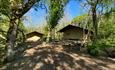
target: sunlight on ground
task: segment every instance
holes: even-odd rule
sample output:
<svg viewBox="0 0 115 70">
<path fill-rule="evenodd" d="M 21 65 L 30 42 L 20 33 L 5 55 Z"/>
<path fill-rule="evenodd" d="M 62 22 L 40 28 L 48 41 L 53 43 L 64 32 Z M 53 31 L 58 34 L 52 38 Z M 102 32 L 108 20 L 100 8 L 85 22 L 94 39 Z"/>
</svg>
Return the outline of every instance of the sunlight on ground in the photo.
<svg viewBox="0 0 115 70">
<path fill-rule="evenodd" d="M 52 47 L 48 47 L 48 45 L 44 47 L 43 47 L 39 45 L 36 46 L 32 48 L 28 49 L 19 55 L 18 55 L 16 60 L 8 64 L 8 68 L 11 70 L 115 70 L 115 59 L 102 57 L 99 58 L 93 57 L 87 54 L 85 54 L 78 52 L 68 52 L 63 48 L 60 46 Z M 3 70 L 6 68 L 4 66 L 4 69 Z M 2 70 L 1 68 L 0 70 Z"/>
</svg>

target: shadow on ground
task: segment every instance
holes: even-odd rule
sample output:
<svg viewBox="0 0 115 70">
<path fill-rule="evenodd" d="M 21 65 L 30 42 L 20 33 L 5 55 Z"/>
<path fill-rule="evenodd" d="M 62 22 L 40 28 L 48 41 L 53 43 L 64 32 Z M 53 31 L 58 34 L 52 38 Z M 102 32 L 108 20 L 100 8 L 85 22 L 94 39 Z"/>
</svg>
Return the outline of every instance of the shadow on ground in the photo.
<svg viewBox="0 0 115 70">
<path fill-rule="evenodd" d="M 41 48 L 33 47 L 35 48 L 31 48 L 25 51 L 24 52 L 17 55 L 16 60 L 10 63 L 8 63 L 6 67 L 4 67 L 2 68 L 6 70 L 7 67 L 7 70 L 115 70 L 115 59 L 107 58 L 98 58 L 90 56 L 89 55 L 76 52 L 75 54 L 75 52 L 59 51 L 55 51 L 50 48 Z"/>
</svg>

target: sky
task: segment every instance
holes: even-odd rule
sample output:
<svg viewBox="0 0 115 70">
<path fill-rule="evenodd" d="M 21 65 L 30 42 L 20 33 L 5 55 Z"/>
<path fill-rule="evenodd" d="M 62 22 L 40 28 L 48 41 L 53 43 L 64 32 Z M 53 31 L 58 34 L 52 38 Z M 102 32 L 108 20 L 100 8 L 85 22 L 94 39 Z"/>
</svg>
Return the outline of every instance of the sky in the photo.
<svg viewBox="0 0 115 70">
<path fill-rule="evenodd" d="M 27 26 L 40 27 L 38 26 L 45 24 L 43 23 L 47 23 L 46 22 L 45 18 L 47 14 L 46 15 L 45 9 L 38 8 L 37 12 L 34 8 L 32 8 L 23 16 L 27 16 L 28 20 L 25 20 L 23 21 L 25 25 L 25 26 L 29 27 Z M 74 1 L 70 1 L 66 6 L 65 9 L 63 19 L 65 19 L 67 23 L 68 22 L 72 20 L 72 19 L 85 13 L 86 13 L 86 10 L 82 9 L 84 8 L 80 6 L 82 5 L 78 2 Z"/>
</svg>

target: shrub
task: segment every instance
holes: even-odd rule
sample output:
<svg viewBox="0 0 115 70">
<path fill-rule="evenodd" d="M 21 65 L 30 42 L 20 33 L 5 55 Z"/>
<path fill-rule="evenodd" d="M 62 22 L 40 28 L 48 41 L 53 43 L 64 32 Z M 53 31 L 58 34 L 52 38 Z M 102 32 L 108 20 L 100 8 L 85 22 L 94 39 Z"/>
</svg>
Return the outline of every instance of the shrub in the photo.
<svg viewBox="0 0 115 70">
<path fill-rule="evenodd" d="M 87 48 L 89 54 L 93 56 L 98 56 L 99 54 L 98 44 L 91 44 L 93 45 L 88 45 Z"/>
<path fill-rule="evenodd" d="M 88 45 L 87 48 L 88 53 L 93 56 L 114 56 L 114 54 L 115 52 L 112 52 L 115 50 L 112 50 L 115 49 L 115 45 L 114 41 L 110 41 L 110 39 L 108 42 L 108 39 L 103 39 L 98 41 L 96 41 L 98 42 L 94 44 L 94 43 Z M 111 49 L 111 48 L 112 48 L 112 49 Z"/>
</svg>

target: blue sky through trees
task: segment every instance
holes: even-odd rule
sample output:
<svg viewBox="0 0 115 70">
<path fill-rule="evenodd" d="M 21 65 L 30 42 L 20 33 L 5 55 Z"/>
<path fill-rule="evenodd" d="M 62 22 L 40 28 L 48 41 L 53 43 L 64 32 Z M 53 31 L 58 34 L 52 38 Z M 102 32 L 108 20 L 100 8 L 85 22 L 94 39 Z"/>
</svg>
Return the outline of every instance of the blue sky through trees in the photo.
<svg viewBox="0 0 115 70">
<path fill-rule="evenodd" d="M 39 27 L 41 25 L 45 23 L 46 23 L 45 16 L 46 18 L 46 13 L 44 9 L 39 8 L 37 12 L 34 8 L 32 8 L 24 15 L 28 17 L 28 20 L 24 20 L 24 24 L 27 26 Z M 70 21 L 75 17 L 83 14 L 86 13 L 86 10 L 84 10 L 80 3 L 76 1 L 70 1 L 65 8 L 65 12 L 63 13 L 65 13 L 63 18 L 68 18 L 67 22 Z"/>
</svg>

